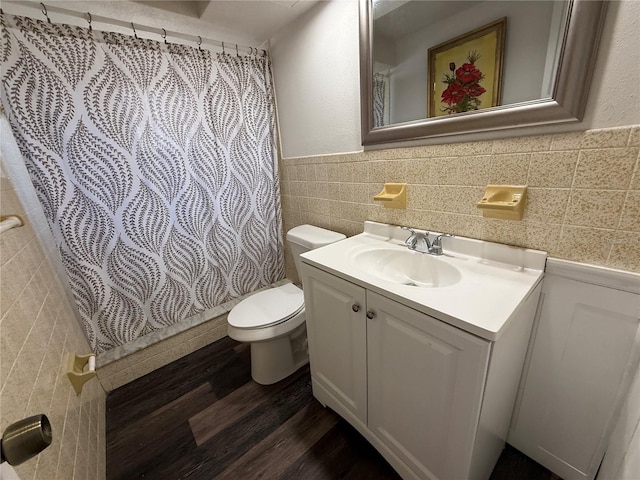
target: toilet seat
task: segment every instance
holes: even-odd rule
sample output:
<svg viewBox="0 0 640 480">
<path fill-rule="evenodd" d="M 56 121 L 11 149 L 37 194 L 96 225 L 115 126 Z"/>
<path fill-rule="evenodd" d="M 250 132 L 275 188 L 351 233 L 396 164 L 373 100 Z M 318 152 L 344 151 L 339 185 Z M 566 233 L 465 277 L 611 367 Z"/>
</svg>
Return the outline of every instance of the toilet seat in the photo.
<svg viewBox="0 0 640 480">
<path fill-rule="evenodd" d="M 302 290 L 290 283 L 278 287 L 266 290 L 248 297 L 237 304 L 227 315 L 227 333 L 230 338 L 239 342 L 250 343 L 251 357 L 251 376 L 260 385 L 270 385 L 282 380 L 309 362 L 305 317 L 304 296 Z M 301 271 L 301 253 L 344 239 L 345 235 L 310 225 L 298 225 L 287 232 L 287 241 L 291 249 L 297 271 Z"/>
<path fill-rule="evenodd" d="M 304 308 L 304 298 L 302 290 L 293 284 L 289 283 L 279 287 L 266 290 L 253 295 L 243 300 L 230 311 L 228 317 L 228 324 L 237 329 L 258 329 L 270 327 L 283 323 L 299 314 Z"/>
</svg>

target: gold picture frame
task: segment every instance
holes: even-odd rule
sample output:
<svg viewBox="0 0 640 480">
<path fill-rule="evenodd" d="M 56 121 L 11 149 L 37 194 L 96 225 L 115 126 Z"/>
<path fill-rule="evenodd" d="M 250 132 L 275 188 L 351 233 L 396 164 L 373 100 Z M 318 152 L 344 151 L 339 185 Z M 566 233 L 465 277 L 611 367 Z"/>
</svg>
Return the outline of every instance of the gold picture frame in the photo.
<svg viewBox="0 0 640 480">
<path fill-rule="evenodd" d="M 504 48 L 506 34 L 507 16 L 435 46 L 428 49 L 428 94 L 427 117 L 435 117 L 496 106 L 500 105 Z"/>
</svg>

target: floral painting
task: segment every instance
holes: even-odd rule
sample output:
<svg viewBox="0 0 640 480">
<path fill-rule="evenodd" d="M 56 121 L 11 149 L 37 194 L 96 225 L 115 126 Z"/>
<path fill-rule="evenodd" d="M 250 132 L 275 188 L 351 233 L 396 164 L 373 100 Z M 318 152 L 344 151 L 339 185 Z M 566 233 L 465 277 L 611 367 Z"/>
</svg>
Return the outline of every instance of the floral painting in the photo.
<svg viewBox="0 0 640 480">
<path fill-rule="evenodd" d="M 499 105 L 504 44 L 506 29 L 506 17 L 428 49 L 429 63 L 429 90 L 427 112 L 428 118 L 466 112 Z"/>
<path fill-rule="evenodd" d="M 475 64 L 480 56 L 476 51 L 468 53 L 467 62 L 456 68 L 456 62 L 449 62 L 449 68 L 452 74 L 446 74 L 443 81 L 447 86 L 440 96 L 443 106 L 441 110 L 449 114 L 464 112 L 472 110 L 478 110 L 482 103 L 481 96 L 486 93 L 486 90 L 480 83 L 485 77 Z"/>
</svg>

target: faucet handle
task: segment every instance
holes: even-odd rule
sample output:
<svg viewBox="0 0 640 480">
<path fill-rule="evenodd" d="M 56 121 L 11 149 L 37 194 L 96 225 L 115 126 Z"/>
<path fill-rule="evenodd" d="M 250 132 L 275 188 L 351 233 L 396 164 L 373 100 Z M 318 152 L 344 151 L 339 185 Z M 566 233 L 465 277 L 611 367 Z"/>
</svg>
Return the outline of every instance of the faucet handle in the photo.
<svg viewBox="0 0 640 480">
<path fill-rule="evenodd" d="M 401 229 L 410 231 L 411 232 L 410 236 L 406 239 L 404 243 L 410 248 L 415 247 L 416 241 L 417 241 L 416 237 L 416 233 L 412 228 L 404 226 L 401 226 Z"/>
<path fill-rule="evenodd" d="M 421 234 L 417 232 L 412 228 L 411 227 L 401 226 L 400 228 L 404 230 L 407 230 L 411 232 L 411 236 L 414 236 L 421 235 Z M 428 231 L 425 231 L 424 235 L 426 236 L 430 235 Z"/>
<path fill-rule="evenodd" d="M 441 234 L 437 236 L 436 236 L 432 243 L 432 245 L 430 249 L 430 253 L 434 255 L 443 255 L 442 244 L 441 242 L 443 237 L 447 237 L 454 238 L 455 236 L 456 235 L 448 234 Z"/>
<path fill-rule="evenodd" d="M 441 234 L 435 237 L 434 241 L 433 239 L 433 244 L 436 245 L 441 245 L 441 239 L 444 237 L 454 238 L 456 236 L 452 234 L 444 233 L 446 234 Z"/>
</svg>

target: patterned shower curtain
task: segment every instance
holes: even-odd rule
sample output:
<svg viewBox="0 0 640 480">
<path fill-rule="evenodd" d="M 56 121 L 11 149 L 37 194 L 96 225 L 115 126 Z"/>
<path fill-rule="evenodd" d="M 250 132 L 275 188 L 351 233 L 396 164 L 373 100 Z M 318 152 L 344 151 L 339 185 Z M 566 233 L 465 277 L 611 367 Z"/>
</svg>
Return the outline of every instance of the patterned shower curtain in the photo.
<svg viewBox="0 0 640 480">
<path fill-rule="evenodd" d="M 65 25 L 54 25 L 23 17 L 1 15 L 2 102 L 56 242 L 86 333 L 95 352 L 103 352 L 278 280 L 284 276 L 278 172 L 274 138 L 274 106 L 269 64 L 266 58 L 217 54 L 195 48 Z"/>
<path fill-rule="evenodd" d="M 374 127 L 380 127 L 385 125 L 389 122 L 385 122 L 386 115 L 385 114 L 386 82 L 384 74 L 374 73 L 373 78 L 373 105 Z"/>
</svg>

